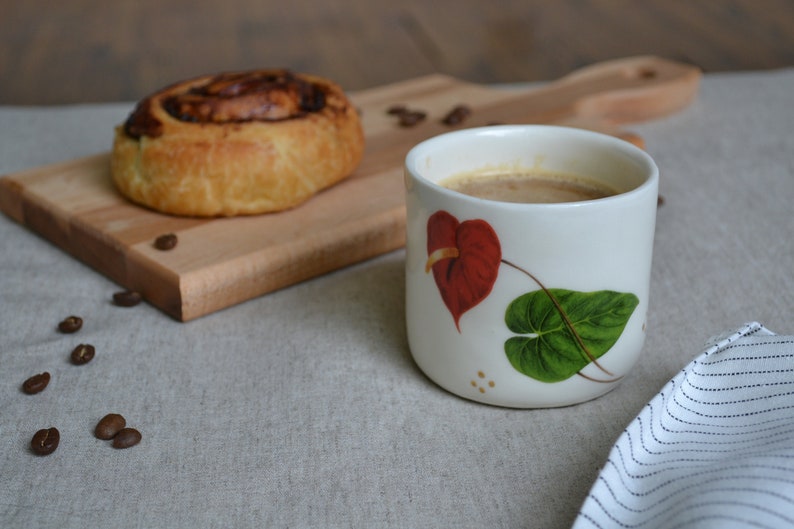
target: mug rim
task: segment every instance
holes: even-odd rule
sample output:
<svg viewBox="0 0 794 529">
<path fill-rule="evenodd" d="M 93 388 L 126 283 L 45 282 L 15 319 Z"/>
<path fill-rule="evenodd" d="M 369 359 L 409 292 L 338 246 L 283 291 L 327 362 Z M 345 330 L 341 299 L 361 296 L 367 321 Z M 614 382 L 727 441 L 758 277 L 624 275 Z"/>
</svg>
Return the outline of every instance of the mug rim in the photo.
<svg viewBox="0 0 794 529">
<path fill-rule="evenodd" d="M 409 150 L 405 158 L 405 168 L 414 180 L 427 186 L 442 194 L 472 203 L 514 209 L 559 209 L 589 207 L 631 199 L 635 195 L 644 193 L 648 188 L 658 188 L 659 169 L 652 157 L 644 150 L 623 139 L 608 134 L 575 127 L 552 125 L 494 125 L 464 129 L 447 132 L 431 137 L 417 144 Z M 422 156 L 426 156 L 428 151 L 439 144 L 452 141 L 459 137 L 529 135 L 538 133 L 553 134 L 581 139 L 592 142 L 596 145 L 600 144 L 606 148 L 619 150 L 644 167 L 643 175 L 644 181 L 632 188 L 606 197 L 576 201 L 548 203 L 512 202 L 476 197 L 456 191 L 441 185 L 422 174 L 419 163 Z"/>
</svg>

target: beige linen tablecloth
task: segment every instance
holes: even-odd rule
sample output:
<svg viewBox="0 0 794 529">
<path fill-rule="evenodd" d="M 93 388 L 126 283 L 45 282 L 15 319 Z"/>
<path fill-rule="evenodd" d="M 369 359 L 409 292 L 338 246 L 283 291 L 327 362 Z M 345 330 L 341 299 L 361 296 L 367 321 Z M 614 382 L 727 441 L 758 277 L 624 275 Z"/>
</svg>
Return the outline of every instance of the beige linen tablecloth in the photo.
<svg viewBox="0 0 794 529">
<path fill-rule="evenodd" d="M 665 200 L 658 213 L 647 344 L 641 362 L 616 390 L 597 400 L 569 408 L 546 410 L 509 410 L 472 403 L 447 394 L 425 378 L 411 360 L 404 333 L 404 252 L 397 251 L 184 324 L 176 322 L 147 304 L 124 310 L 108 302 L 118 286 L 5 216 L 0 221 L 0 527 L 534 527 L 547 529 L 570 527 L 617 438 L 658 391 L 700 352 L 708 337 L 755 320 L 781 334 L 794 334 L 794 70 L 767 72 L 706 75 L 697 101 L 681 114 L 631 128 L 641 134 L 662 172 L 660 191 Z M 112 126 L 124 119 L 132 103 L 45 108 L 0 107 L 0 174 L 108 150 Z M 91 434 L 98 419 L 108 412 L 122 413 L 144 436 L 139 446 L 117 451 Z M 37 458 L 28 449 L 34 431 L 53 425 L 61 431 L 61 444 L 53 455 Z M 28 376 L 46 370 L 53 374 L 49 388 L 37 395 L 24 395 L 19 387 Z M 84 367 L 71 366 L 67 356 L 75 343 L 94 343 L 97 357 Z M 69 313 L 85 318 L 79 335 L 59 335 L 53 328 Z"/>
</svg>

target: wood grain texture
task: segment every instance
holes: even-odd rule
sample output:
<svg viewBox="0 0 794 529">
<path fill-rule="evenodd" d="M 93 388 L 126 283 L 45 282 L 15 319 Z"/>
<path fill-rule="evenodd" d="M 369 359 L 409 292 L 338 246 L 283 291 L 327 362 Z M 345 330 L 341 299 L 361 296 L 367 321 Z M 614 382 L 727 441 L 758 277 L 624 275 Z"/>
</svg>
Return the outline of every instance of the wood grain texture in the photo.
<svg viewBox="0 0 794 529">
<path fill-rule="evenodd" d="M 651 119 L 676 112 L 691 102 L 698 89 L 700 72 L 695 68 L 650 57 L 638 57 L 591 66 L 537 89 L 503 90 L 462 82 L 445 75 L 426 76 L 352 94 L 352 101 L 361 111 L 366 140 L 364 160 L 351 177 L 292 210 L 270 215 L 214 219 L 180 218 L 149 211 L 127 201 L 117 193 L 111 182 L 108 153 L 16 173 L 0 178 L 0 210 L 124 287 L 140 292 L 144 298 L 178 320 L 187 321 L 289 285 L 401 247 L 405 241 L 403 161 L 409 149 L 421 140 L 452 129 L 440 121 L 455 104 L 464 103 L 472 108 L 471 118 L 456 128 L 502 123 L 548 123 L 571 124 L 621 135 L 620 124 Z M 428 119 L 412 128 L 402 128 L 387 110 L 397 102 L 427 112 Z M 157 250 L 152 242 L 165 232 L 177 234 L 179 242 L 172 251 Z"/>
<path fill-rule="evenodd" d="M 226 0 L 221 4 L 204 0 L 139 0 L 132 2 L 0 0 L 0 104 L 55 104 L 136 100 L 174 81 L 216 71 L 282 66 L 330 77 L 352 92 L 439 72 L 478 84 L 509 83 L 556 79 L 579 67 L 613 58 L 651 54 L 695 65 L 706 72 L 794 67 L 794 3 L 789 0 L 434 0 L 340 0 L 321 2 L 314 0 Z"/>
</svg>

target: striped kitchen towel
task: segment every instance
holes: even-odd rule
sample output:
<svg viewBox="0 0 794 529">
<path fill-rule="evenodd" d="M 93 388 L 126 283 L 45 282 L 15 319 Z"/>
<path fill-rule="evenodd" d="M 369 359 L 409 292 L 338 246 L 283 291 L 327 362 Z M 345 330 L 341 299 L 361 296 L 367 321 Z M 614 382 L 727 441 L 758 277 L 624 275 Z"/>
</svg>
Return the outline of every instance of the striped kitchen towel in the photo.
<svg viewBox="0 0 794 529">
<path fill-rule="evenodd" d="M 671 528 L 794 527 L 794 336 L 775 335 L 759 323 L 749 323 L 740 329 L 709 340 L 705 350 L 662 389 L 629 425 L 617 441 L 581 509 L 573 529 L 606 528 Z"/>
</svg>

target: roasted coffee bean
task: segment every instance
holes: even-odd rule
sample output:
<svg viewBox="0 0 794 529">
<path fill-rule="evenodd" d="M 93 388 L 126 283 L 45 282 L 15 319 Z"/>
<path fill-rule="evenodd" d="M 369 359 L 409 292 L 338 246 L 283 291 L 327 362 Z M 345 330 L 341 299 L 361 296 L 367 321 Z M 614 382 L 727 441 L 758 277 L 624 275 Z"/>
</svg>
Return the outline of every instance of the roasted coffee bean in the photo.
<svg viewBox="0 0 794 529">
<path fill-rule="evenodd" d="M 42 373 L 34 375 L 29 378 L 23 383 L 22 388 L 23 392 L 30 395 L 38 393 L 44 390 L 47 386 L 52 376 L 47 372 L 42 372 Z"/>
<path fill-rule="evenodd" d="M 73 364 L 77 365 L 81 365 L 85 364 L 89 362 L 94 358 L 95 354 L 95 346 L 88 344 L 80 344 L 73 349 L 71 353 L 71 360 Z"/>
<path fill-rule="evenodd" d="M 140 303 L 141 299 L 141 295 L 137 292 L 133 291 L 121 291 L 113 294 L 113 301 L 115 305 L 122 307 L 132 307 Z"/>
<path fill-rule="evenodd" d="M 412 127 L 425 120 L 427 115 L 425 112 L 421 111 L 414 110 L 412 111 L 407 111 L 399 114 L 399 122 L 400 126 L 405 127 Z"/>
<path fill-rule="evenodd" d="M 442 123 L 446 125 L 457 125 L 461 123 L 471 114 L 471 110 L 468 106 L 464 105 L 457 105 L 442 119 Z"/>
<path fill-rule="evenodd" d="M 126 426 L 126 419 L 120 414 L 111 413 L 103 417 L 98 423 L 95 428 L 95 436 L 100 439 L 105 440 L 109 440 L 113 438 Z"/>
<path fill-rule="evenodd" d="M 400 115 L 405 113 L 409 110 L 408 109 L 405 105 L 399 104 L 397 104 L 389 107 L 386 112 L 390 115 Z"/>
<path fill-rule="evenodd" d="M 142 437 L 141 433 L 137 429 L 131 428 L 123 428 L 113 437 L 112 446 L 115 448 L 122 449 L 131 447 L 136 445 L 141 441 Z"/>
<path fill-rule="evenodd" d="M 31 439 L 31 448 L 33 452 L 39 455 L 48 455 L 54 452 L 58 446 L 60 438 L 59 430 L 53 427 L 49 427 L 51 428 L 38 430 Z"/>
<path fill-rule="evenodd" d="M 154 243 L 155 248 L 159 250 L 165 251 L 173 249 L 177 244 L 178 240 L 176 235 L 172 233 L 168 233 L 157 237 Z"/>
<path fill-rule="evenodd" d="M 70 316 L 62 320 L 58 325 L 58 330 L 63 333 L 67 333 L 68 334 L 76 332 L 81 329 L 83 322 L 82 318 L 75 316 Z"/>
<path fill-rule="evenodd" d="M 396 104 L 387 109 L 387 114 L 397 116 L 399 119 L 398 124 L 403 127 L 411 127 L 416 125 L 426 119 L 427 113 L 420 110 L 412 110 L 402 104 Z"/>
</svg>

